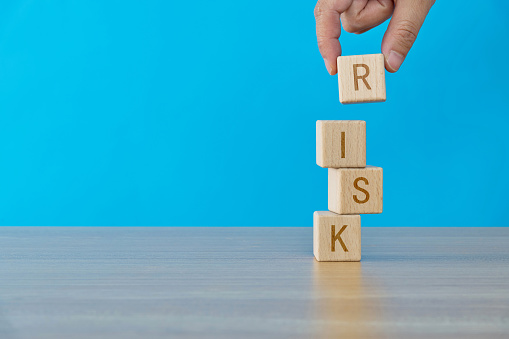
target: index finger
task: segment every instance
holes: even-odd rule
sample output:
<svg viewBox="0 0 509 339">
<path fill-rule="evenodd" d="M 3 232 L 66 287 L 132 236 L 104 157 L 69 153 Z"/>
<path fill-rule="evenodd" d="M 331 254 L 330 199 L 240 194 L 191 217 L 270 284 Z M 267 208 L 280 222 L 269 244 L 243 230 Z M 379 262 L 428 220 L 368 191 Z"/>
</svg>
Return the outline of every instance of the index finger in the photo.
<svg viewBox="0 0 509 339">
<path fill-rule="evenodd" d="M 341 46 L 339 40 L 341 32 L 340 15 L 349 8 L 353 1 L 354 0 L 319 0 L 316 5 L 314 11 L 316 23 L 316 30 L 318 46 L 321 54 L 323 58 L 329 74 L 333 75 L 337 73 L 337 57 L 341 55 Z"/>
</svg>

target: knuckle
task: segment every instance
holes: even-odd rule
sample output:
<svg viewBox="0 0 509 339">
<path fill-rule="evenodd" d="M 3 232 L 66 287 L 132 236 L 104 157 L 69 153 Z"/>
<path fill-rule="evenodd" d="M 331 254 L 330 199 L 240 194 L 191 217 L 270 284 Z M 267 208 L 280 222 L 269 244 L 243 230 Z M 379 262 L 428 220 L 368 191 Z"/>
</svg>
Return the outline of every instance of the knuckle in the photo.
<svg viewBox="0 0 509 339">
<path fill-rule="evenodd" d="M 394 35 L 403 47 L 410 49 L 415 41 L 419 30 L 417 26 L 413 22 L 409 21 L 401 21 L 398 26 L 394 32 Z"/>
<path fill-rule="evenodd" d="M 325 44 L 326 45 L 324 40 L 320 38 L 318 38 L 317 40 L 317 44 L 320 51 L 321 50 L 325 48 Z"/>
<path fill-rule="evenodd" d="M 330 52 L 330 44 L 326 39 L 318 37 L 317 40 L 318 49 L 322 55 L 326 54 L 329 50 Z"/>
<path fill-rule="evenodd" d="M 321 16 L 323 12 L 323 7 L 322 9 L 321 1 L 318 1 L 314 9 L 314 14 L 315 18 L 317 18 Z"/>
<path fill-rule="evenodd" d="M 359 31 L 360 29 L 360 25 L 356 22 L 354 20 L 350 20 L 346 18 L 344 18 L 341 23 L 344 30 L 349 33 L 355 33 Z"/>
</svg>

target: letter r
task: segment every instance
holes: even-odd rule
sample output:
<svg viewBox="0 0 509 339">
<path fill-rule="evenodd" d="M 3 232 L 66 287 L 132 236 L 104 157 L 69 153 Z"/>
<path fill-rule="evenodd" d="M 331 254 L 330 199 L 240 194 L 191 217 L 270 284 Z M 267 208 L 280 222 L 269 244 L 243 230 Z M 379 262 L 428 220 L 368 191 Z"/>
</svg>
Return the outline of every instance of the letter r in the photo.
<svg viewBox="0 0 509 339">
<path fill-rule="evenodd" d="M 369 91 L 370 90 L 372 89 L 366 79 L 370 72 L 368 65 L 364 64 L 353 64 L 354 82 L 354 87 L 357 92 L 359 89 L 358 80 L 362 80 Z M 363 67 L 365 69 L 365 73 L 362 75 L 358 75 L 358 69 L 359 67 Z"/>
</svg>

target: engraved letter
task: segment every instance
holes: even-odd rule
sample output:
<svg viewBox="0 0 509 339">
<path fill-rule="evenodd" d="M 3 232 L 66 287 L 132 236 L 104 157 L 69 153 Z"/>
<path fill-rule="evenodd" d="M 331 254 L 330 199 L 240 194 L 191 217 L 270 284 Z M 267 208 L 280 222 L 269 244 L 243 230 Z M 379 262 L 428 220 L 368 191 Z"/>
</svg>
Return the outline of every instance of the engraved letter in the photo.
<svg viewBox="0 0 509 339">
<path fill-rule="evenodd" d="M 363 177 L 359 177 L 355 179 L 353 184 L 355 189 L 356 189 L 364 193 L 365 195 L 365 199 L 363 200 L 359 200 L 357 197 L 357 195 L 353 195 L 353 198 L 355 202 L 361 204 L 365 203 L 369 200 L 370 196 L 368 191 L 358 186 L 358 182 L 361 181 L 362 181 L 367 185 L 369 185 L 369 183 L 367 179 Z"/>
<path fill-rule="evenodd" d="M 348 252 L 348 250 L 346 246 L 341 238 L 341 233 L 346 229 L 347 225 L 344 225 L 341 229 L 336 235 L 335 230 L 335 225 L 331 225 L 331 251 L 334 252 L 335 252 L 335 244 L 336 240 L 339 241 L 341 246 L 345 252 Z"/>
<path fill-rule="evenodd" d="M 369 91 L 371 88 L 369 84 L 366 79 L 366 78 L 369 74 L 369 69 L 368 65 L 364 64 L 353 64 L 354 80 L 354 86 L 356 91 L 359 90 L 358 80 L 362 80 Z M 362 67 L 365 68 L 365 74 L 361 76 L 359 76 L 357 71 L 358 67 Z"/>
<path fill-rule="evenodd" d="M 346 148 L 346 139 L 345 132 L 341 132 L 341 158 L 345 158 Z"/>
</svg>

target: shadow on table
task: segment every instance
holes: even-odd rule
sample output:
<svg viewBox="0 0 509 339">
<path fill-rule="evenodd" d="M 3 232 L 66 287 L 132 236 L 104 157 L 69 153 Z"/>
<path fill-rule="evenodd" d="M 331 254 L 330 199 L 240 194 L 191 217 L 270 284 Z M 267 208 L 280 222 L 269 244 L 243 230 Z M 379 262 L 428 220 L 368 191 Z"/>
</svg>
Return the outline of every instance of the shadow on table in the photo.
<svg viewBox="0 0 509 339">
<path fill-rule="evenodd" d="M 381 320 L 382 313 L 378 304 L 377 293 L 374 282 L 370 282 L 363 274 L 361 262 L 315 262 L 313 268 L 313 284 L 314 300 L 313 315 L 317 325 L 315 337 L 365 338 L 378 338 L 383 337 L 374 326 L 376 322 Z"/>
</svg>

